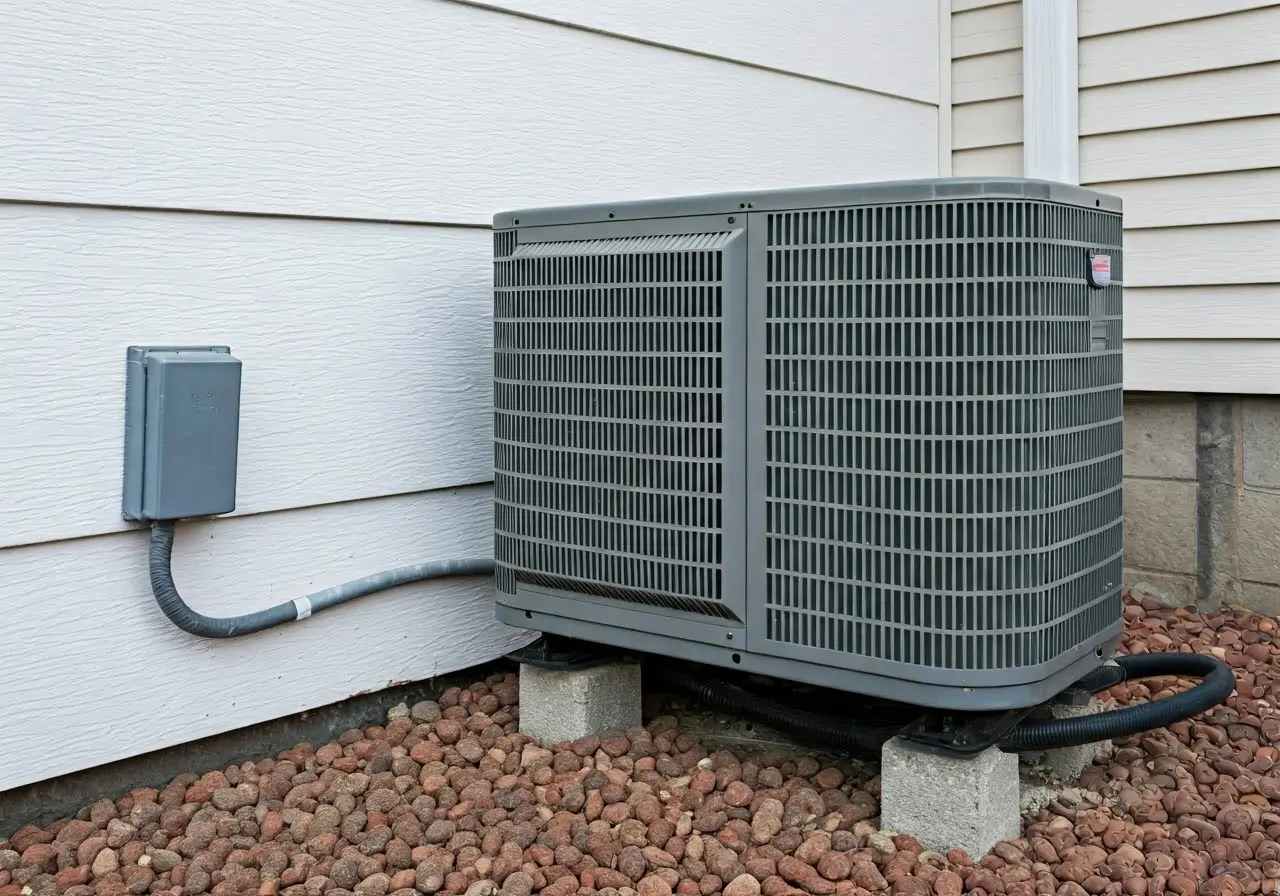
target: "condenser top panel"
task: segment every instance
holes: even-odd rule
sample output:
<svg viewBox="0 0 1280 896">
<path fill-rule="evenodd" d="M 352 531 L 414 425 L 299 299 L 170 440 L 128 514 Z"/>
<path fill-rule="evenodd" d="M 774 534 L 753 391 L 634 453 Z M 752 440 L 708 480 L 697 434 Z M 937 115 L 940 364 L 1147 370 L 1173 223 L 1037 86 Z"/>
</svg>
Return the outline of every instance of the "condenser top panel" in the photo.
<svg viewBox="0 0 1280 896">
<path fill-rule="evenodd" d="M 494 229 L 692 216 L 730 214 L 742 211 L 773 211 L 966 199 L 1019 199 L 1045 201 L 1119 213 L 1123 203 L 1118 196 L 1060 183 L 1025 178 L 985 177 L 977 178 L 937 178 L 710 194 L 679 197 L 535 208 L 497 213 L 492 220 Z"/>
</svg>

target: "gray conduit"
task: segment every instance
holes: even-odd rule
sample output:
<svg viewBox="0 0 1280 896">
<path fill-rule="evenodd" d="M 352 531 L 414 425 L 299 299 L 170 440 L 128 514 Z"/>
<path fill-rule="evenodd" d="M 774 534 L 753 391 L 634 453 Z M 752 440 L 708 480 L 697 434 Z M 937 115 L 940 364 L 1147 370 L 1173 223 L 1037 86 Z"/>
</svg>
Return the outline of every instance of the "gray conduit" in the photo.
<svg viewBox="0 0 1280 896">
<path fill-rule="evenodd" d="M 229 638 L 254 633 L 286 623 L 305 619 L 316 613 L 359 597 L 405 584 L 447 577 L 491 575 L 494 569 L 493 560 L 480 558 L 433 561 L 380 572 L 248 614 L 222 618 L 205 616 L 192 609 L 181 597 L 173 580 L 171 562 L 174 539 L 174 522 L 166 520 L 153 522 L 149 553 L 149 572 L 153 594 L 162 611 L 177 627 L 190 634 L 205 638 Z"/>
</svg>

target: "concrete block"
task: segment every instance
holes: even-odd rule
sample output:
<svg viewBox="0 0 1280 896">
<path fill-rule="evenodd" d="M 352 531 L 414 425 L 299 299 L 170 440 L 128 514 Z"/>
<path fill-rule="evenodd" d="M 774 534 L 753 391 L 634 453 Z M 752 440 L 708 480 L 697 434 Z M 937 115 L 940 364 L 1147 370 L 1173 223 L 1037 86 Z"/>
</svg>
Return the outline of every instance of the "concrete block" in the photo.
<svg viewBox="0 0 1280 896">
<path fill-rule="evenodd" d="M 1243 447 L 1243 479 L 1246 486 L 1280 489 L 1280 399 L 1272 398 L 1244 399 L 1241 404 L 1241 432 Z"/>
<path fill-rule="evenodd" d="M 1280 586 L 1254 582 L 1243 582 L 1242 587 L 1242 601 L 1243 605 L 1256 612 L 1267 616 L 1280 617 Z"/>
<path fill-rule="evenodd" d="M 1239 495 L 1239 576 L 1244 579 L 1263 583 L 1280 584 L 1280 493 L 1248 488 Z"/>
<path fill-rule="evenodd" d="M 1124 479 L 1124 563 L 1128 566 L 1159 571 L 1195 575 L 1197 571 L 1197 483 L 1184 481 L 1128 479 Z"/>
<path fill-rule="evenodd" d="M 1146 478 L 1196 480 L 1197 411 L 1195 399 L 1187 396 L 1167 397 L 1129 396 L 1124 400 L 1124 466 L 1126 475 Z"/>
<path fill-rule="evenodd" d="M 612 732 L 621 733 L 642 724 L 642 701 L 641 668 L 637 663 L 613 663 L 586 669 L 566 671 L 544 669 L 528 665 L 522 666 L 519 678 L 520 730 L 544 746 Z"/>
<path fill-rule="evenodd" d="M 1111 740 L 1079 746 L 1036 751 L 1026 751 L 1020 754 L 1020 760 L 1044 780 L 1057 784 L 1066 784 L 1076 782 L 1084 771 L 1098 760 L 1110 756 L 1113 746 Z M 1083 706 L 1060 705 L 1054 704 L 1038 715 L 1059 720 L 1087 716 L 1102 711 L 1102 706 L 1096 699 Z"/>
<path fill-rule="evenodd" d="M 1168 607 L 1175 608 L 1195 606 L 1197 583 L 1195 576 L 1183 574 L 1160 573 L 1137 569 L 1126 568 L 1123 572 L 1123 586 L 1137 599 L 1153 598 Z"/>
<path fill-rule="evenodd" d="M 955 758 L 923 752 L 897 737 L 887 742 L 882 750 L 881 828 L 917 837 L 928 849 L 943 853 L 954 848 L 964 849 L 975 862 L 986 854 L 999 840 L 1020 836 L 1019 756 L 992 747 L 972 758 Z"/>
</svg>

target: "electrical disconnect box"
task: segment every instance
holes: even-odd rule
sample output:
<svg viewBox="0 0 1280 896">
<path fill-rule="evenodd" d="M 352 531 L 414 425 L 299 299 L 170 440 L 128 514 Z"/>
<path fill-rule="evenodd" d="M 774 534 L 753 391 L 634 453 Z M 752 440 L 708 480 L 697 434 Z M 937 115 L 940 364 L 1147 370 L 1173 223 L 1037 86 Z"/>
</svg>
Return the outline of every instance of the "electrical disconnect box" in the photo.
<svg viewBox="0 0 1280 896">
<path fill-rule="evenodd" d="M 498 619 L 527 629 L 845 689 L 931 707 L 995 710 L 1037 705 L 1101 665 L 1122 631 L 1122 212 L 1119 198 L 1075 186 L 1022 179 L 972 178 L 847 185 L 506 212 L 494 218 L 495 551 Z"/>
<path fill-rule="evenodd" d="M 235 509 L 241 374 L 241 363 L 226 346 L 133 347 L 129 348 L 127 357 L 124 462 L 123 517 L 140 521 L 169 520 L 227 514 Z"/>
</svg>

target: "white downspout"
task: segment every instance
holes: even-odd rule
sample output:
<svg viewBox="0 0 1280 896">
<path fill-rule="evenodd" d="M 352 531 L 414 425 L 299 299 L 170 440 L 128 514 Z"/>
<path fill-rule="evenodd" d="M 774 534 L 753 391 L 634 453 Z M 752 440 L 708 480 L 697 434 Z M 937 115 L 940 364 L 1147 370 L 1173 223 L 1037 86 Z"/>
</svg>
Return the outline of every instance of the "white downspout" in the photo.
<svg viewBox="0 0 1280 896">
<path fill-rule="evenodd" d="M 1023 0 L 1023 167 L 1025 177 L 1075 184 L 1079 184 L 1078 39 L 1077 0 Z"/>
</svg>

